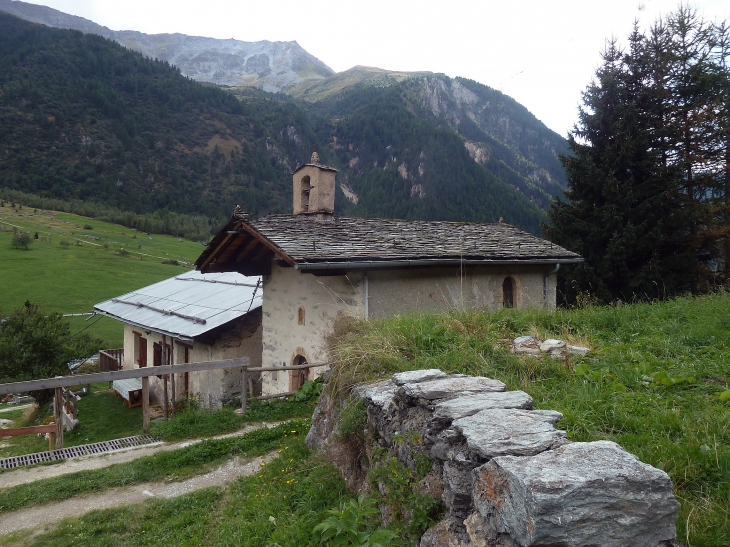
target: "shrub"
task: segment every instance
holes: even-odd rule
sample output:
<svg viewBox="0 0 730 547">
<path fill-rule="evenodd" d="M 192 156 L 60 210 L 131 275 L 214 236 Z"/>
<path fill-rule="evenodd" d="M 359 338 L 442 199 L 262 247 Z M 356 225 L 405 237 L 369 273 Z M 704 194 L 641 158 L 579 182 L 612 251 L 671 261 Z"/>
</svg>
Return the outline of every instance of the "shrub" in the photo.
<svg viewBox="0 0 730 547">
<path fill-rule="evenodd" d="M 180 264 L 180 262 L 176 260 L 172 259 L 167 259 L 162 262 L 162 264 L 177 266 L 181 265 Z"/>
<path fill-rule="evenodd" d="M 61 241 L 60 239 L 59 245 L 65 249 L 69 247 L 71 244 L 68 240 L 62 239 Z"/>
<path fill-rule="evenodd" d="M 16 249 L 21 249 L 28 250 L 32 242 L 32 238 L 29 232 L 22 232 L 17 231 L 13 235 L 11 243 L 11 246 Z"/>
<path fill-rule="evenodd" d="M 130 252 L 127 250 L 121 247 L 117 254 L 118 254 L 119 256 L 126 257 L 130 256 Z"/>
<path fill-rule="evenodd" d="M 84 224 L 83 227 L 84 230 L 93 230 L 93 226 L 92 226 L 89 224 Z"/>
</svg>

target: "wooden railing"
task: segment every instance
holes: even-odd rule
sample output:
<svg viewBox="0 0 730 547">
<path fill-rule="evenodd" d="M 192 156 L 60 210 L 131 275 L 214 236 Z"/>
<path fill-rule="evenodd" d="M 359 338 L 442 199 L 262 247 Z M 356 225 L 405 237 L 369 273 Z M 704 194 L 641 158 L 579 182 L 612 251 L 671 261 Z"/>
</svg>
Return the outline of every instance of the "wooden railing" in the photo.
<svg viewBox="0 0 730 547">
<path fill-rule="evenodd" d="M 124 352 L 123 348 L 121 349 L 99 350 L 99 360 L 100 372 L 107 372 L 121 370 L 123 361 Z"/>
</svg>

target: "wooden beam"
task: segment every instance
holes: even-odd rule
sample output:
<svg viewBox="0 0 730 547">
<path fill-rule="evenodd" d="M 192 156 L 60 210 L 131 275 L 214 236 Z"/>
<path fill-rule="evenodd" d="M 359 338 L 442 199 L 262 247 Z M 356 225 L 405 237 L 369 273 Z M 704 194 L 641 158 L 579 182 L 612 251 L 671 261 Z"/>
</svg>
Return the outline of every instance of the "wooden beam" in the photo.
<svg viewBox="0 0 730 547">
<path fill-rule="evenodd" d="M 150 415 L 149 392 L 149 378 L 144 376 L 141 380 L 142 384 L 142 395 L 143 417 L 143 430 L 146 434 L 149 430 L 150 426 Z"/>
<path fill-rule="evenodd" d="M 242 376 L 241 407 L 241 414 L 245 414 L 247 409 L 248 387 L 248 379 L 247 370 L 245 367 L 242 372 Z"/>
<path fill-rule="evenodd" d="M 243 229 L 270 249 L 274 253 L 276 257 L 292 266 L 296 265 L 294 259 L 289 256 L 284 252 L 275 244 L 269 240 L 264 236 L 246 223 L 242 223 L 239 230 Z"/>
<path fill-rule="evenodd" d="M 18 428 L 0 429 L 0 437 L 11 437 L 32 434 L 56 433 L 56 424 L 54 424 L 35 426 L 33 426 Z"/>
<path fill-rule="evenodd" d="M 62 417 L 63 411 L 63 402 L 62 387 L 55 387 L 54 410 L 55 431 L 56 437 L 56 449 L 63 449 L 63 421 Z"/>
<path fill-rule="evenodd" d="M 141 378 L 166 374 L 189 372 L 198 372 L 212 370 L 247 367 L 249 363 L 249 357 L 245 357 L 237 359 L 223 360 L 205 362 L 158 366 L 107 372 L 77 375 L 9 383 L 0 385 L 0 394 L 16 393 L 47 389 L 53 389 L 57 387 L 66 387 L 91 384 L 133 378 Z"/>
<path fill-rule="evenodd" d="M 273 372 L 287 370 L 295 370 L 308 369 L 325 366 L 329 366 L 329 363 L 311 363 L 313 364 L 297 365 L 288 366 L 272 367 L 261 367 L 249 368 L 247 369 L 248 373 L 269 372 Z"/>
</svg>

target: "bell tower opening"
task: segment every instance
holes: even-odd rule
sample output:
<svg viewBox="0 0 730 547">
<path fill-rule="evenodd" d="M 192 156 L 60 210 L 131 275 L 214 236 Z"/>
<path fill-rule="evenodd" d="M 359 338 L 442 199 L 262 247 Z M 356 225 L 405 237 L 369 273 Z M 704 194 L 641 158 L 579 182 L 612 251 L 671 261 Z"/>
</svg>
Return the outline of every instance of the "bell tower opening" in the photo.
<svg viewBox="0 0 730 547">
<path fill-rule="evenodd" d="M 293 172 L 293 214 L 298 215 L 302 214 L 314 215 L 318 218 L 331 219 L 334 212 L 334 206 L 336 178 L 337 170 L 321 163 L 318 153 L 314 152 L 311 157 L 311 162 L 300 166 Z"/>
<path fill-rule="evenodd" d="M 303 212 L 308 212 L 309 208 L 309 198 L 311 190 L 311 181 L 310 176 L 304 176 L 301 180 L 301 205 Z"/>
</svg>

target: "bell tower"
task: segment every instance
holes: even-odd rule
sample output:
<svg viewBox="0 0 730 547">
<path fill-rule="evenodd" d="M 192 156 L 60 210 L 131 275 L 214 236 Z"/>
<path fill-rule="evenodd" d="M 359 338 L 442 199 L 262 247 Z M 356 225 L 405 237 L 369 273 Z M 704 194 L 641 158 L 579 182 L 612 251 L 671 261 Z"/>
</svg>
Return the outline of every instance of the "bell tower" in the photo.
<svg viewBox="0 0 730 547">
<path fill-rule="evenodd" d="M 335 186 L 337 170 L 321 163 L 318 153 L 314 152 L 309 163 L 300 166 L 293 172 L 293 214 L 298 215 L 316 215 L 321 219 L 331 218 L 334 212 Z"/>
</svg>

